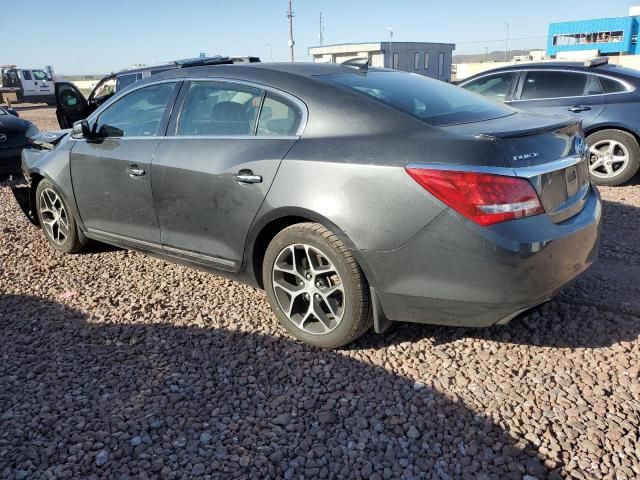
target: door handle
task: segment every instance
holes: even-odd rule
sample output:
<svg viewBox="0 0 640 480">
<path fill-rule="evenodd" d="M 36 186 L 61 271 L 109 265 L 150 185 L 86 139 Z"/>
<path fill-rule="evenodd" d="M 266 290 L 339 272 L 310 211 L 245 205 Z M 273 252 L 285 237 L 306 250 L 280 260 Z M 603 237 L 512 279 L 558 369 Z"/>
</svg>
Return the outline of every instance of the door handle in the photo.
<svg viewBox="0 0 640 480">
<path fill-rule="evenodd" d="M 144 176 L 146 172 L 145 171 L 144 169 L 140 169 L 137 165 L 133 165 L 127 169 L 128 172 L 130 177 L 134 178 Z"/>
<path fill-rule="evenodd" d="M 570 108 L 568 110 L 572 112 L 577 113 L 585 111 L 591 110 L 590 106 L 578 105 Z"/>
<path fill-rule="evenodd" d="M 262 182 L 262 176 L 258 175 L 255 175 L 252 171 L 247 169 L 244 169 L 237 173 L 239 174 L 234 175 L 234 179 L 239 183 L 245 185 L 260 183 Z"/>
</svg>

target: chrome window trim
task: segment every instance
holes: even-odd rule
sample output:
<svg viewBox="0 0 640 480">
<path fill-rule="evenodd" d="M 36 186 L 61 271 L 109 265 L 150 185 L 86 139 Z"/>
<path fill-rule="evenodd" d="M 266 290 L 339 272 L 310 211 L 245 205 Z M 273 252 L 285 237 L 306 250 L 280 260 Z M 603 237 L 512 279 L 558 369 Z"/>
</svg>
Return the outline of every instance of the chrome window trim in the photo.
<svg viewBox="0 0 640 480">
<path fill-rule="evenodd" d="M 227 136 L 231 138 L 248 138 L 252 137 L 261 138 L 299 138 L 302 134 L 306 126 L 308 119 L 308 107 L 301 99 L 289 93 L 277 88 L 254 82 L 241 79 L 235 79 L 224 77 L 186 77 L 181 80 L 192 82 L 213 82 L 226 83 L 245 86 L 259 89 L 265 92 L 270 92 L 285 98 L 298 106 L 301 112 L 301 116 L 300 123 L 294 136 L 269 136 L 265 135 Z M 222 138 L 219 136 L 210 136 L 210 138 Z M 195 136 L 195 138 L 206 138 L 203 136 Z M 259 115 L 255 120 L 259 123 Z M 177 136 L 171 138 L 179 137 Z"/>
<path fill-rule="evenodd" d="M 621 84 L 624 86 L 626 90 L 622 92 L 604 93 L 592 95 L 566 96 L 562 97 L 549 97 L 533 99 L 513 99 L 507 102 L 512 103 L 528 101 L 552 100 L 574 98 L 589 98 L 607 95 L 615 95 L 631 93 L 635 91 L 636 89 L 633 85 L 626 81 L 613 76 L 593 71 L 576 70 L 557 68 L 522 68 L 524 69 L 504 70 L 497 72 L 488 72 L 476 77 L 471 80 L 461 82 L 459 85 L 462 88 L 469 83 L 488 76 L 497 75 L 510 72 L 517 73 L 521 73 L 533 71 L 541 71 L 550 72 L 548 71 L 560 72 L 577 73 L 587 75 L 594 75 L 598 77 L 608 78 Z"/>
<path fill-rule="evenodd" d="M 301 120 L 295 135 L 291 136 L 269 136 L 265 135 L 261 136 L 256 135 L 238 136 L 184 136 L 186 137 L 161 135 L 130 137 L 105 137 L 101 139 L 132 139 L 169 138 L 228 139 L 247 139 L 251 138 L 268 139 L 279 139 L 288 140 L 299 139 L 306 127 L 308 120 L 308 107 L 301 99 L 289 93 L 277 88 L 249 81 L 238 79 L 239 80 L 222 77 L 174 77 L 176 78 L 166 79 L 134 86 L 123 97 L 118 97 L 117 93 L 89 116 L 86 120 L 90 123 L 94 122 L 100 114 L 118 100 L 140 89 L 151 86 L 167 83 L 177 83 L 185 81 L 214 81 L 224 83 L 238 84 L 260 89 L 266 92 L 270 92 L 283 97 L 296 104 L 301 111 Z M 73 139 L 76 140 L 87 140 L 85 139 Z"/>
<path fill-rule="evenodd" d="M 430 163 L 409 163 L 406 168 L 428 169 L 454 171 L 473 172 L 484 173 L 507 176 L 517 177 L 530 179 L 531 178 L 567 168 L 586 160 L 578 155 L 573 155 L 538 165 L 518 167 L 505 167 L 493 166 L 471 165 L 461 165 Z"/>
</svg>

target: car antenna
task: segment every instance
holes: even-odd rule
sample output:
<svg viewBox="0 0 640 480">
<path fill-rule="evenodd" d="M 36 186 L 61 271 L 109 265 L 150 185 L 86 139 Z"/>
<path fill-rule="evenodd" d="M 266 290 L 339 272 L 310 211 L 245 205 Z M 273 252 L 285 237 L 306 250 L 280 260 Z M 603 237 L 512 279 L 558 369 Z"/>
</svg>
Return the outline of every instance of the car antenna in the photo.
<svg viewBox="0 0 640 480">
<path fill-rule="evenodd" d="M 353 58 L 340 63 L 342 65 L 358 69 L 358 70 L 367 71 L 369 66 L 369 58 L 363 57 L 359 57 L 357 58 Z"/>
</svg>

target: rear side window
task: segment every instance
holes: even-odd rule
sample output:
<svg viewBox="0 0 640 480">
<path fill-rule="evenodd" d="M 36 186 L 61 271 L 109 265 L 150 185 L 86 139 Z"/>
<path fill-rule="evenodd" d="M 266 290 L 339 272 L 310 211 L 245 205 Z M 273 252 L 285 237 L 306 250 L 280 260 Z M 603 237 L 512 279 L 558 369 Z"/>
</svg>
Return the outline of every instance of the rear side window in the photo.
<svg viewBox="0 0 640 480">
<path fill-rule="evenodd" d="M 105 137 L 153 136 L 158 134 L 158 130 L 166 107 L 173 94 L 176 83 L 165 83 L 148 86 L 134 91 L 117 100 L 104 111 L 99 116 L 94 129 L 100 136 Z"/>
<path fill-rule="evenodd" d="M 326 81 L 345 87 L 409 114 L 432 125 L 441 126 L 487 120 L 511 115 L 515 112 L 508 107 L 493 102 L 453 85 L 419 75 L 400 72 L 370 72 L 366 73 L 347 73 L 318 76 Z"/>
<path fill-rule="evenodd" d="M 23 71 L 23 76 L 25 80 L 32 80 L 32 75 L 30 71 L 26 70 Z"/>
<path fill-rule="evenodd" d="M 296 135 L 302 117 L 302 113 L 297 105 L 269 92 L 265 98 L 260 114 L 257 131 L 257 135 L 262 136 L 289 136 Z"/>
<path fill-rule="evenodd" d="M 588 75 L 581 73 L 553 71 L 528 71 L 526 75 L 520 98 L 522 100 L 583 96 L 585 94 L 588 81 Z"/>
<path fill-rule="evenodd" d="M 254 134 L 257 116 L 262 96 L 262 90 L 254 87 L 218 82 L 194 82 L 190 86 L 179 117 L 176 134 L 180 136 L 245 136 Z"/>
<path fill-rule="evenodd" d="M 627 91 L 627 87 L 622 83 L 616 80 L 606 77 L 599 77 L 600 83 L 604 92 L 604 93 L 608 94 L 613 93 L 618 93 Z"/>
<path fill-rule="evenodd" d="M 463 88 L 490 98 L 500 101 L 505 101 L 507 97 L 511 84 L 516 74 L 515 72 L 507 72 L 499 74 L 486 76 L 472 81 L 464 85 Z"/>
</svg>

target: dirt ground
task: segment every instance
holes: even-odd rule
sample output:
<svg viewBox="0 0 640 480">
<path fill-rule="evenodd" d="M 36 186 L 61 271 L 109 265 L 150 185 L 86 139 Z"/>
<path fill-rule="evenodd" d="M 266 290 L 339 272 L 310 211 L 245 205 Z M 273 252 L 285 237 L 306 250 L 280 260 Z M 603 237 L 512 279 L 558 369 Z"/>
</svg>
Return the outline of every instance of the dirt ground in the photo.
<svg viewBox="0 0 640 480">
<path fill-rule="evenodd" d="M 627 479 L 640 478 L 640 186 L 638 181 L 629 186 L 601 189 L 604 214 L 600 260 L 553 301 L 505 326 L 481 330 L 398 324 L 384 335 L 368 334 L 347 349 L 328 353 L 308 347 L 287 336 L 277 323 L 262 292 L 213 275 L 119 249 L 97 246 L 85 254 L 63 256 L 49 248 L 41 232 L 26 222 L 5 185 L 0 187 L 0 478 L 354 478 L 447 478 L 483 479 L 524 478 Z M 19 112 L 45 129 L 57 128 L 52 109 L 29 106 Z"/>
</svg>

